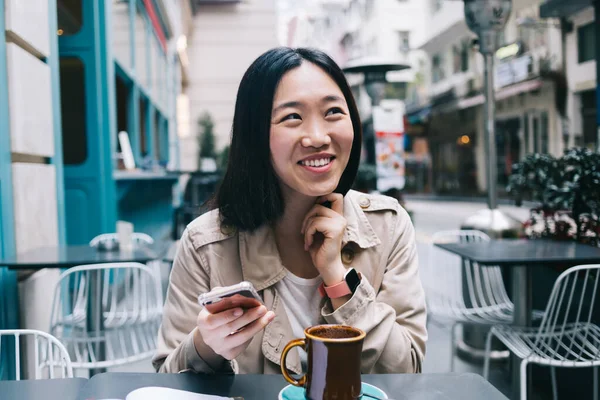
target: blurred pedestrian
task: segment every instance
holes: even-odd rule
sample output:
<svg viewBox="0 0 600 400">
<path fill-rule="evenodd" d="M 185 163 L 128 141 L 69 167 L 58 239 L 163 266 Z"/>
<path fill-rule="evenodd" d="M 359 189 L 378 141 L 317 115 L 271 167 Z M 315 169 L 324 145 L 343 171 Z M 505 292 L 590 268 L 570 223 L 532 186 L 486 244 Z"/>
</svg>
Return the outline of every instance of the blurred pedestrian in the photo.
<svg viewBox="0 0 600 400">
<path fill-rule="evenodd" d="M 361 125 L 356 105 L 343 73 L 331 58 L 318 50 L 277 48 L 262 54 L 246 71 L 238 90 L 227 171 L 215 197 L 215 209 L 194 220 L 185 230 L 173 265 L 154 364 L 159 372 L 175 372 L 188 369 L 206 373 L 278 373 L 282 346 L 294 337 L 303 337 L 304 328 L 322 323 L 352 325 L 366 332 L 361 363 L 363 373 L 420 372 L 425 351 L 425 298 L 419 276 L 414 230 L 407 214 L 393 198 L 350 191 L 361 155 Z M 212 314 L 198 305 L 197 296 L 218 287 L 233 285 L 242 281 L 251 282 L 263 299 L 265 305 L 246 310 L 238 308 Z M 307 357 L 303 351 L 288 358 L 291 370 L 300 374 Z"/>
</svg>

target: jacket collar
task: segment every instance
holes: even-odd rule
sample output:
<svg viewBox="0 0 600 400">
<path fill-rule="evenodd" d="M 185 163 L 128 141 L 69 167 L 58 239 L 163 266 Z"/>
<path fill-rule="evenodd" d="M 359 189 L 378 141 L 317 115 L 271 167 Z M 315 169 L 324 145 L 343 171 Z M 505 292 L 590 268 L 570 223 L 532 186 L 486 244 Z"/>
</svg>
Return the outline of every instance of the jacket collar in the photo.
<svg viewBox="0 0 600 400">
<path fill-rule="evenodd" d="M 272 228 L 266 224 L 252 232 L 239 232 L 239 248 L 243 279 L 252 283 L 257 291 L 261 291 L 284 278 L 287 272 L 281 261 L 275 240 Z M 378 246 L 381 242 L 371 225 L 365 213 L 358 204 L 355 192 L 349 192 L 344 198 L 344 216 L 348 222 L 343 238 L 343 247 L 350 243 L 354 243 L 362 249 Z"/>
</svg>

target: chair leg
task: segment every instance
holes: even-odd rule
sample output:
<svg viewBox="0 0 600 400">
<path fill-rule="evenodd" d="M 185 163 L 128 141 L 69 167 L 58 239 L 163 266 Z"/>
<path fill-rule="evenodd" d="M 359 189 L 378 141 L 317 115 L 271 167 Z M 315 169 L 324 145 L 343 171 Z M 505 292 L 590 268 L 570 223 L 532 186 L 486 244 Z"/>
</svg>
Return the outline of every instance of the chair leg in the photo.
<svg viewBox="0 0 600 400">
<path fill-rule="evenodd" d="M 493 335 L 493 327 L 487 334 L 484 360 L 483 373 L 484 379 L 489 380 L 490 355 L 491 351 L 491 346 Z"/>
<path fill-rule="evenodd" d="M 597 367 L 593 367 L 593 389 L 594 393 L 593 394 L 593 398 L 594 400 L 598 400 L 598 367 L 596 366 Z"/>
<path fill-rule="evenodd" d="M 451 350 L 450 367 L 450 371 L 453 372 L 454 371 L 454 367 L 456 354 L 456 330 L 460 323 L 454 323 L 451 328 Z"/>
<path fill-rule="evenodd" d="M 553 400 L 558 400 L 557 382 L 556 375 L 556 367 L 552 366 L 551 367 L 551 378 L 552 384 Z"/>
<path fill-rule="evenodd" d="M 527 400 L 527 368 L 528 364 L 527 360 L 522 360 L 520 366 L 520 400 Z"/>
</svg>

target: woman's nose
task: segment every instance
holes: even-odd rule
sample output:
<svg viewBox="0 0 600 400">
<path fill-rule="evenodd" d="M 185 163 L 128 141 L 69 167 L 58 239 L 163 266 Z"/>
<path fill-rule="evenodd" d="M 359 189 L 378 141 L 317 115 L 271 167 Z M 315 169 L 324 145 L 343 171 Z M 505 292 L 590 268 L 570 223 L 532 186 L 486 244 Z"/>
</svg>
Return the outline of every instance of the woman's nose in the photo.
<svg viewBox="0 0 600 400">
<path fill-rule="evenodd" d="M 323 146 L 331 144 L 331 139 L 329 134 L 325 128 L 320 126 L 313 126 L 304 136 L 302 139 L 302 145 L 305 147 L 314 147 L 319 148 Z"/>
</svg>

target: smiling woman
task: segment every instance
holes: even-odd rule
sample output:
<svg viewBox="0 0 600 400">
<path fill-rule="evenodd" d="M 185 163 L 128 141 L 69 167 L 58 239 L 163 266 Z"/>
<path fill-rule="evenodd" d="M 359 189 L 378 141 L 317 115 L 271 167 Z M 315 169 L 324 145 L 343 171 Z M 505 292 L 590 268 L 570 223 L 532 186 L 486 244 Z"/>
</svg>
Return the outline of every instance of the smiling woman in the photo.
<svg viewBox="0 0 600 400">
<path fill-rule="evenodd" d="M 356 105 L 343 73 L 331 58 L 318 50 L 278 48 L 264 53 L 247 70 L 238 90 L 227 171 L 213 202 L 214 210 L 199 217 L 186 228 L 174 261 L 154 365 L 160 372 L 176 372 L 187 369 L 208 373 L 234 371 L 238 373 L 281 373 L 280 360 L 283 344 L 295 337 L 302 337 L 306 327 L 322 324 L 352 325 L 366 333 L 361 358 L 361 369 L 364 373 L 421 372 L 426 339 L 424 294 L 419 277 L 414 232 L 409 216 L 394 198 L 362 194 L 349 190 L 357 173 L 361 151 L 361 125 Z M 198 295 L 219 287 L 230 286 L 244 281 L 250 282 L 262 297 L 264 305 L 250 309 L 235 308 L 212 314 L 196 302 Z M 307 353 L 289 353 L 287 367 L 298 374 L 307 366 Z"/>
</svg>

